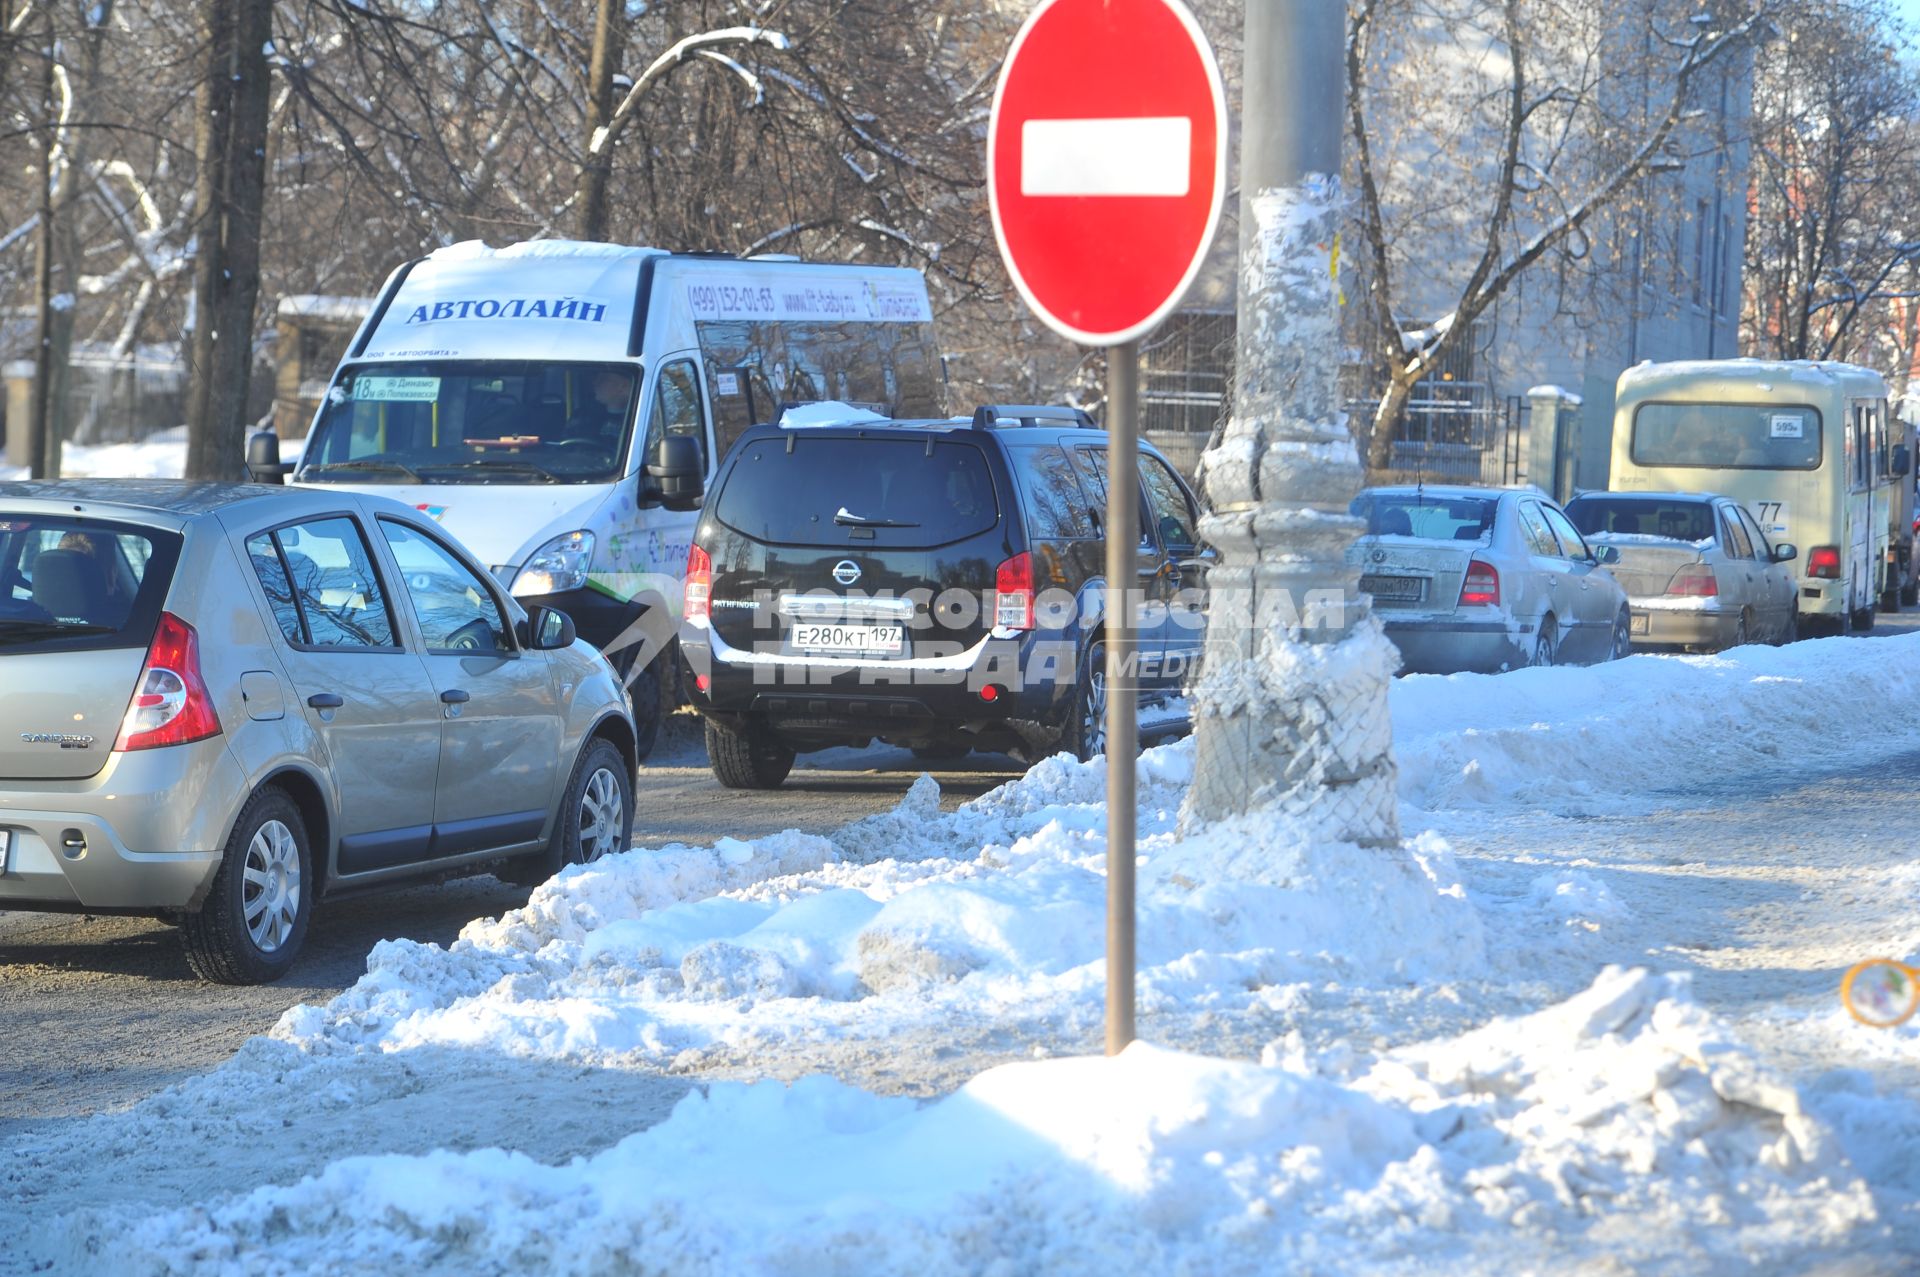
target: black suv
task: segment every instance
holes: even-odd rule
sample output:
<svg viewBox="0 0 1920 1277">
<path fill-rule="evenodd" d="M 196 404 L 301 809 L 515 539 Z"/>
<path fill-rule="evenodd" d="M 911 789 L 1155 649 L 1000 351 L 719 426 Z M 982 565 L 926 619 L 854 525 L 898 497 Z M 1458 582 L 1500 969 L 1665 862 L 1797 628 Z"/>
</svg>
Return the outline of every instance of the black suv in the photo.
<svg viewBox="0 0 1920 1277">
<path fill-rule="evenodd" d="M 968 418 L 754 426 L 735 444 L 716 474 L 690 553 L 680 648 L 714 772 L 730 788 L 771 788 L 785 780 L 797 752 L 883 740 L 930 758 L 954 758 L 976 748 L 1009 752 L 1028 762 L 1066 748 L 1085 760 L 1103 749 L 1106 433 L 1079 409 L 987 406 Z M 1197 542 L 1197 500 L 1163 455 L 1142 443 L 1135 602 L 1143 695 L 1150 700 L 1176 693 L 1201 647 L 1203 575 L 1210 555 Z"/>
</svg>

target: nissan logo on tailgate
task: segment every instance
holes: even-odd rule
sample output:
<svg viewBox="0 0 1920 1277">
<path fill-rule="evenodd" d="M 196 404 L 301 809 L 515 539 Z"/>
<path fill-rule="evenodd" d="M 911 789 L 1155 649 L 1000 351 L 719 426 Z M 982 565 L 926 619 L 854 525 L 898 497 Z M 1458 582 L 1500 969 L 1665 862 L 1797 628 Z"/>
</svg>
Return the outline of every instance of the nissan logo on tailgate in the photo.
<svg viewBox="0 0 1920 1277">
<path fill-rule="evenodd" d="M 860 579 L 862 573 L 860 567 L 851 560 L 841 560 L 832 568 L 832 575 L 835 581 L 844 586 L 850 586 Z"/>
</svg>

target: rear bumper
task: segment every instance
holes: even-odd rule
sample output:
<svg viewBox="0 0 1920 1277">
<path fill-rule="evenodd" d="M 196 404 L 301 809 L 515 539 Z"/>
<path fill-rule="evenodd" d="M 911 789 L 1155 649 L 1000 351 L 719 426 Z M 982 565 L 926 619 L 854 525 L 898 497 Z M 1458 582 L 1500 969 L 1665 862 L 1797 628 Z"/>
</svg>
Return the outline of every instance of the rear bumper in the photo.
<svg viewBox="0 0 1920 1277">
<path fill-rule="evenodd" d="M 1796 582 L 1799 591 L 1798 610 L 1801 615 L 1830 616 L 1838 617 L 1847 613 L 1845 583 L 1839 580 L 1802 578 Z"/>
<path fill-rule="evenodd" d="M 1738 636 L 1739 613 L 1722 611 L 1719 607 L 1679 609 L 1646 606 L 1642 600 L 1630 600 L 1632 641 L 1635 647 L 1697 647 L 1717 650 L 1731 646 Z"/>
<path fill-rule="evenodd" d="M 1027 635 L 985 638 L 966 651 L 901 661 L 862 663 L 823 658 L 760 655 L 730 647 L 707 627 L 693 624 L 680 631 L 683 673 L 695 709 L 722 720 L 757 720 L 800 748 L 873 737 L 899 741 L 935 740 L 965 734 L 1037 745 L 1058 735 L 1074 698 L 1079 655 L 1076 643 L 1068 637 Z"/>
<path fill-rule="evenodd" d="M 1446 619 L 1394 620 L 1390 615 L 1380 614 L 1386 634 L 1401 653 L 1404 672 L 1445 674 L 1462 672 L 1495 673 L 1524 666 L 1530 661 L 1534 627 L 1530 624 L 1506 619 L 1488 620 L 1462 620 Z"/>
<path fill-rule="evenodd" d="M 197 908 L 217 870 L 229 829 L 247 794 L 246 777 L 229 752 L 224 735 L 191 744 L 111 756 L 101 774 L 83 781 L 0 781 L 0 829 L 11 836 L 11 852 L 0 878 L 0 909 L 95 909 L 107 912 Z"/>
</svg>

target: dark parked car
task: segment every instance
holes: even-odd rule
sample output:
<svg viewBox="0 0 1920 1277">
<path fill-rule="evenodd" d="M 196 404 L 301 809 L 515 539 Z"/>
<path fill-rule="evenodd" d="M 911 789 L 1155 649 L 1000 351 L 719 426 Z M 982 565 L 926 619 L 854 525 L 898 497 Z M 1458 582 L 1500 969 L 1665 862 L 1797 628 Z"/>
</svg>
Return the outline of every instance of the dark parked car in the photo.
<svg viewBox="0 0 1920 1277">
<path fill-rule="evenodd" d="M 956 757 L 978 747 L 1032 760 L 1064 748 L 1085 759 L 1103 751 L 1107 434 L 1072 408 L 984 407 L 970 419 L 848 421 L 840 424 L 758 426 L 743 435 L 719 468 L 690 553 L 681 644 L 716 777 L 730 788 L 773 787 L 784 781 L 797 752 L 882 740 L 933 757 Z M 1197 539 L 1197 500 L 1162 454 L 1142 444 L 1136 571 L 1127 583 L 1141 601 L 1139 678 L 1149 699 L 1177 690 L 1201 644 L 1199 593 L 1208 555 Z"/>
</svg>

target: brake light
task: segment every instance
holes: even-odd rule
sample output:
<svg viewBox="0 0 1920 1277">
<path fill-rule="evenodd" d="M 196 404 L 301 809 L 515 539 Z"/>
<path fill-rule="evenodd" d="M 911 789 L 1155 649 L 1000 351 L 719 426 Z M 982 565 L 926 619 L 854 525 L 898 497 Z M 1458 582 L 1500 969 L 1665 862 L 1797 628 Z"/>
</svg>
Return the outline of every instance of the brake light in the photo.
<svg viewBox="0 0 1920 1277">
<path fill-rule="evenodd" d="M 684 588 L 683 611 L 684 618 L 688 620 L 704 619 L 709 618 L 712 580 L 711 559 L 707 552 L 696 545 L 690 548 Z"/>
<path fill-rule="evenodd" d="M 197 631 L 170 613 L 162 613 L 113 750 L 132 751 L 193 742 L 217 735 L 222 728 L 200 671 Z"/>
<path fill-rule="evenodd" d="M 1807 573 L 1810 578 L 1840 579 L 1841 574 L 1841 557 L 1837 546 L 1815 546 L 1810 552 L 1807 561 Z"/>
<path fill-rule="evenodd" d="M 1034 580 L 1031 553 L 1023 552 L 999 564 L 996 573 L 995 624 L 998 628 L 1028 630 L 1034 627 Z"/>
<path fill-rule="evenodd" d="M 1665 593 L 1669 596 L 1694 597 L 1717 597 L 1719 592 L 1716 574 L 1711 566 L 1703 564 L 1694 564 L 1679 569 L 1671 579 Z"/>
<path fill-rule="evenodd" d="M 1499 576 L 1493 565 L 1474 558 L 1469 564 L 1462 585 L 1458 601 L 1459 606 L 1497 606 L 1501 603 Z"/>
</svg>

